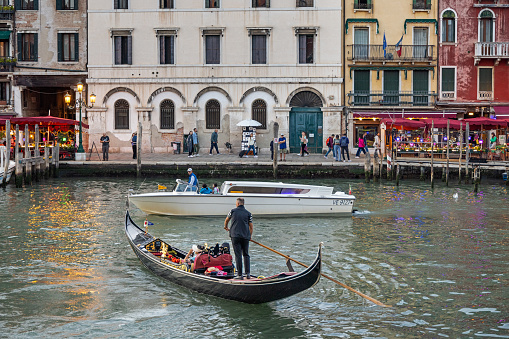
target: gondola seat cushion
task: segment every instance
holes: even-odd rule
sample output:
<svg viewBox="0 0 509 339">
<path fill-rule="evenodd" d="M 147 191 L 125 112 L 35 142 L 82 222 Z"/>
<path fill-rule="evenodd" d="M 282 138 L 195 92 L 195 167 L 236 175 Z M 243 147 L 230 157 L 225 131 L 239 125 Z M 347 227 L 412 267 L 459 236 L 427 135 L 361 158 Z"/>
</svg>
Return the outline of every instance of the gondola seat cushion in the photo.
<svg viewBox="0 0 509 339">
<path fill-rule="evenodd" d="M 194 270 L 198 270 L 204 268 L 219 266 L 225 267 L 233 265 L 232 260 L 232 256 L 229 254 L 222 254 L 215 257 L 205 253 L 203 253 L 198 255 L 195 259 L 194 264 Z"/>
</svg>

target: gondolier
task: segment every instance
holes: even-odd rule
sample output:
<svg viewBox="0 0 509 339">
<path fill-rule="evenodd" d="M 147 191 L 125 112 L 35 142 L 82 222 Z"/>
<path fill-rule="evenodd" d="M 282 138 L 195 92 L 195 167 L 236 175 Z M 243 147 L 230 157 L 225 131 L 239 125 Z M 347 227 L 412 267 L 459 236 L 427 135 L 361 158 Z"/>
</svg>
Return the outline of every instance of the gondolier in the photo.
<svg viewBox="0 0 509 339">
<path fill-rule="evenodd" d="M 242 274 L 243 271 L 242 258 L 244 261 L 245 270 L 247 279 L 250 279 L 250 267 L 249 244 L 253 231 L 252 214 L 244 208 L 244 198 L 237 198 L 236 203 L 236 207 L 229 212 L 224 223 L 224 229 L 229 232 L 235 254 L 236 268 L 237 270 L 236 279 L 243 279 Z M 230 220 L 232 221 L 231 228 L 228 227 Z"/>
</svg>

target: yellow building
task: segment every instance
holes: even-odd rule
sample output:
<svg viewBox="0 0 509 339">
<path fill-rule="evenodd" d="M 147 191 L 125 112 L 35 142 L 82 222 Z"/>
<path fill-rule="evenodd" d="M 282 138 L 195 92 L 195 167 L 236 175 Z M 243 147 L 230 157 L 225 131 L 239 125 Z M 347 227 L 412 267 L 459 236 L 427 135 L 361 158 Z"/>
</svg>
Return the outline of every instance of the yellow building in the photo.
<svg viewBox="0 0 509 339">
<path fill-rule="evenodd" d="M 364 132 L 368 132 L 368 145 L 371 146 L 376 133 L 381 132 L 383 141 L 384 134 L 380 122 L 382 118 L 422 118 L 449 115 L 457 116 L 454 112 L 435 111 L 435 103 L 437 96 L 437 59 L 438 23 L 437 18 L 438 0 L 355 0 L 345 2 L 344 18 L 345 28 L 344 48 L 345 74 L 345 103 L 349 118 L 348 133 L 353 145 L 357 147 L 357 140 Z"/>
</svg>

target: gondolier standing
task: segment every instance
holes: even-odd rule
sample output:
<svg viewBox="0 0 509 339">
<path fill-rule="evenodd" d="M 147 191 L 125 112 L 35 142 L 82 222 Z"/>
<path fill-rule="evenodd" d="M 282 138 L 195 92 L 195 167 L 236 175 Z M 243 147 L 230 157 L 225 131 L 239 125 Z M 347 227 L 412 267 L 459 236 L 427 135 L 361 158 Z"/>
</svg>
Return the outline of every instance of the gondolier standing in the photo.
<svg viewBox="0 0 509 339">
<path fill-rule="evenodd" d="M 252 214 L 244 208 L 244 198 L 237 198 L 236 203 L 236 207 L 229 212 L 224 223 L 224 229 L 229 232 L 235 254 L 236 268 L 236 279 L 242 279 L 243 266 L 242 258 L 244 261 L 245 270 L 247 279 L 250 279 L 250 267 L 249 244 L 253 231 Z M 227 227 L 231 219 L 231 228 Z"/>
</svg>

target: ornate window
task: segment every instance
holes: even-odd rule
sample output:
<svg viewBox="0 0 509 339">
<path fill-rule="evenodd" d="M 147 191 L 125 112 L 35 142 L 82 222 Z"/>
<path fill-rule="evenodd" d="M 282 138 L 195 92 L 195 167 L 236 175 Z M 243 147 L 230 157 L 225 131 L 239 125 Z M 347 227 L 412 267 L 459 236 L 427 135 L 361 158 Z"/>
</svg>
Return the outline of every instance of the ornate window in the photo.
<svg viewBox="0 0 509 339">
<path fill-rule="evenodd" d="M 480 12 L 479 19 L 479 42 L 494 42 L 495 19 L 494 13 L 490 9 L 486 9 Z"/>
<path fill-rule="evenodd" d="M 442 42 L 452 42 L 450 43 L 456 42 L 456 17 L 455 13 L 451 10 L 447 10 L 443 12 L 442 17 Z"/>
<path fill-rule="evenodd" d="M 252 119 L 257 121 L 262 124 L 262 125 L 258 127 L 261 129 L 267 129 L 267 105 L 264 100 L 258 99 L 253 102 L 252 107 Z"/>
<path fill-rule="evenodd" d="M 161 103 L 160 108 L 160 128 L 163 129 L 174 129 L 175 123 L 174 125 L 175 116 L 174 111 L 175 113 L 175 108 L 174 103 L 170 100 L 165 100 Z"/>
<path fill-rule="evenodd" d="M 221 108 L 220 103 L 216 100 L 209 100 L 206 104 L 205 111 L 206 109 L 206 129 L 220 129 L 220 116 Z"/>
<path fill-rule="evenodd" d="M 129 104 L 126 100 L 122 99 L 121 99 L 117 101 L 116 101 L 114 107 L 115 105 L 115 129 L 129 129 Z"/>
</svg>

